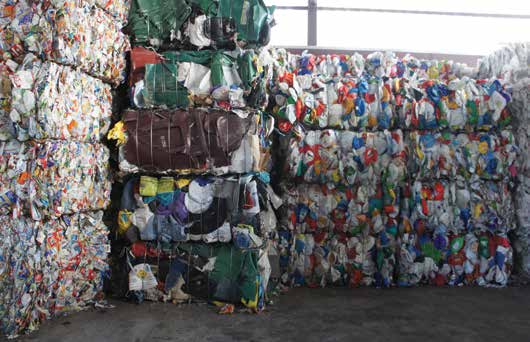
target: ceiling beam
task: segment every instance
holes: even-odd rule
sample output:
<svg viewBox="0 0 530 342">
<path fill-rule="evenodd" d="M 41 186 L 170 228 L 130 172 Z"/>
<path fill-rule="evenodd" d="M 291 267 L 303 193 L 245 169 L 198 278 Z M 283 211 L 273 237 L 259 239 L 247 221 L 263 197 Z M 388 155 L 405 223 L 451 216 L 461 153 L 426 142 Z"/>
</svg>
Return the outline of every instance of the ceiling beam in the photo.
<svg viewBox="0 0 530 342">
<path fill-rule="evenodd" d="M 316 8 L 317 10 L 336 11 L 365 12 L 385 13 L 402 14 L 431 15 L 457 16 L 472 17 L 500 18 L 511 19 L 530 19 L 530 15 L 520 14 L 511 14 L 489 13 L 458 12 L 440 11 L 429 11 L 411 10 L 389 9 L 361 8 L 337 7 L 329 7 L 321 6 Z M 311 7 L 305 6 L 274 6 L 278 9 L 297 10 L 307 10 Z"/>
</svg>

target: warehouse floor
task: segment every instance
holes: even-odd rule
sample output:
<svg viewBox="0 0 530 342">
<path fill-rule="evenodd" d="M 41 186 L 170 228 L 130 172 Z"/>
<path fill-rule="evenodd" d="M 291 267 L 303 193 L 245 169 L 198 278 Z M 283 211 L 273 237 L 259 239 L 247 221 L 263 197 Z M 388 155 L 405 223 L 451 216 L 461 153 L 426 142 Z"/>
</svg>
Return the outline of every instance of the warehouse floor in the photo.
<svg viewBox="0 0 530 342">
<path fill-rule="evenodd" d="M 497 341 L 501 340 L 526 341 L 530 340 L 530 301 L 529 288 L 486 289 L 482 288 L 426 288 L 381 290 L 375 289 L 295 289 L 275 300 L 275 306 L 269 306 L 267 311 L 258 315 L 242 313 L 226 316 L 217 315 L 213 309 L 203 305 L 188 305 L 181 307 L 168 304 L 148 303 L 138 305 L 114 301 L 115 309 L 80 313 L 45 323 L 39 331 L 20 340 L 25 341 L 99 342 L 104 341 L 263 341 L 408 341 Z"/>
</svg>

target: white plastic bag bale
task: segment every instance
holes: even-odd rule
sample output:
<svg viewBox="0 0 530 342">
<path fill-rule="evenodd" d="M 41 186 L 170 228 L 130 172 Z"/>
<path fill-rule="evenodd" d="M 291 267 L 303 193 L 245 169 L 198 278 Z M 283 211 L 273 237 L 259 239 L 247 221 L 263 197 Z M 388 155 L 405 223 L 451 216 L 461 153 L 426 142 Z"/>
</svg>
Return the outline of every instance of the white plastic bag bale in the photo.
<svg viewBox="0 0 530 342">
<path fill-rule="evenodd" d="M 502 77 L 509 83 L 515 83 L 522 77 L 528 76 L 528 61 L 530 54 L 530 43 L 511 43 L 496 51 L 494 53 L 479 60 L 478 65 L 478 78 Z"/>
</svg>

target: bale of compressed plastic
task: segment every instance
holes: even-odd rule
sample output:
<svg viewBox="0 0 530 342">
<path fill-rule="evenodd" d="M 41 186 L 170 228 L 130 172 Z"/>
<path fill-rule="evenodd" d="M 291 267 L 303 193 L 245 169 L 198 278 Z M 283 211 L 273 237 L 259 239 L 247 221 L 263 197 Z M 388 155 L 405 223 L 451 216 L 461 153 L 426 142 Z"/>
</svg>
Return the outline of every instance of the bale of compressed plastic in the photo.
<svg viewBox="0 0 530 342">
<path fill-rule="evenodd" d="M 337 285 L 356 287 L 361 285 L 390 286 L 394 283 L 394 271 L 397 242 L 397 217 L 399 210 L 399 200 L 396 196 L 399 192 L 399 188 L 389 189 L 382 187 L 380 183 L 365 183 L 358 186 L 349 187 L 332 185 L 300 184 L 286 196 L 285 201 L 287 205 L 288 228 L 293 234 L 290 262 L 290 276 L 292 285 L 322 286 Z"/>
<path fill-rule="evenodd" d="M 354 185 L 366 182 L 377 182 L 382 180 L 386 183 L 398 184 L 404 180 L 406 175 L 406 156 L 403 137 L 401 130 L 372 132 L 364 132 L 338 131 L 330 129 L 319 131 L 308 131 L 296 138 L 291 139 L 288 159 L 290 176 L 294 179 L 310 183 L 332 183 Z"/>
<path fill-rule="evenodd" d="M 145 300 L 184 301 L 190 298 L 188 293 L 196 297 L 244 305 L 252 310 L 261 310 L 264 304 L 263 300 L 271 270 L 267 255 L 269 242 L 276 237 L 276 218 L 273 209 L 282 204 L 267 182 L 255 175 L 239 176 L 203 176 L 197 177 L 181 175 L 173 177 L 167 175 L 162 177 L 142 175 L 129 177 L 124 185 L 118 218 L 118 231 L 131 245 L 127 260 L 130 271 L 128 288 L 132 298 L 139 302 Z M 136 276 L 142 272 L 148 274 L 141 282 Z"/>
<path fill-rule="evenodd" d="M 100 80 L 90 76 L 74 68 L 57 64 L 52 62 L 43 62 L 31 54 L 27 54 L 23 62 L 11 76 L 12 97 L 10 113 L 3 113 L 2 121 L 7 123 L 0 129 L 0 139 L 7 140 L 13 138 L 23 141 L 30 139 L 56 139 L 86 142 L 99 142 L 109 128 L 112 112 L 112 100 L 111 87 Z"/>
<path fill-rule="evenodd" d="M 315 56 L 308 54 L 293 56 L 279 51 L 274 55 L 280 61 L 274 65 L 274 79 L 270 91 L 270 108 L 278 119 L 278 128 L 286 132 L 299 124 L 312 127 L 358 130 L 378 130 L 402 128 L 429 129 L 486 130 L 505 127 L 510 124 L 511 116 L 506 107 L 511 98 L 500 80 L 476 80 L 469 77 L 470 71 L 459 72 L 448 63 L 438 63 L 434 61 L 419 61 L 410 57 L 400 59 L 388 54 L 377 53 L 364 58 L 358 54 L 352 55 Z"/>
<path fill-rule="evenodd" d="M 44 319 L 51 318 L 67 312 L 82 310 L 95 301 L 103 289 L 103 279 L 108 276 L 107 256 L 110 249 L 108 238 L 108 230 L 102 221 L 103 212 L 98 212 L 74 214 L 37 222 L 28 217 L 22 217 L 15 220 L 8 216 L 1 216 L 0 245 L 0 277 L 3 289 L 0 296 L 0 332 L 11 338 L 36 330 Z"/>
<path fill-rule="evenodd" d="M 510 130 L 504 130 L 497 133 L 456 133 L 446 132 L 412 131 L 407 134 L 408 145 L 412 153 L 409 163 L 409 172 L 415 179 L 430 179 L 445 178 L 454 179 L 458 176 L 467 179 L 476 176 L 488 180 L 514 180 L 517 176 L 517 162 L 518 150 L 514 136 Z"/>
<path fill-rule="evenodd" d="M 252 50 L 236 51 L 170 51 L 159 54 L 155 52 L 144 48 L 136 47 L 131 51 L 131 80 L 133 100 L 134 105 L 139 108 L 145 108 L 165 106 L 171 108 L 182 108 L 202 106 L 229 109 L 238 109 L 247 107 L 257 109 L 261 107 L 265 93 L 264 77 L 260 71 L 266 61 L 262 59 Z"/>
<path fill-rule="evenodd" d="M 12 211 L 16 217 L 26 214 L 38 220 L 48 217 L 54 217 L 84 211 L 103 209 L 109 204 L 111 185 L 108 161 L 109 157 L 109 151 L 104 145 L 53 140 L 22 142 L 12 140 L 1 144 L 1 159 L 0 177 L 1 210 L 4 215 Z"/>
<path fill-rule="evenodd" d="M 127 172 L 135 172 L 139 170 L 163 172 L 170 171 L 187 170 L 212 171 L 216 173 L 230 172 L 241 173 L 260 170 L 261 157 L 257 121 L 258 117 L 252 112 L 234 112 L 212 109 L 193 109 L 188 111 L 180 110 L 132 110 L 125 113 L 123 121 L 125 126 L 123 136 L 124 144 L 120 149 L 120 170 Z"/>
<path fill-rule="evenodd" d="M 151 46 L 157 49 L 180 48 L 186 47 L 195 49 L 208 48 L 223 48 L 233 50 L 237 45 L 256 47 L 268 45 L 270 38 L 270 31 L 273 21 L 274 7 L 267 7 L 262 0 L 232 1 L 228 0 L 214 1 L 181 0 L 175 1 L 161 0 L 139 1 L 133 1 L 129 15 L 129 22 L 132 43 L 136 45 Z"/>
<path fill-rule="evenodd" d="M 513 117 L 513 133 L 519 149 L 517 164 L 518 172 L 517 176 L 518 186 L 514 197 L 518 223 L 513 242 L 516 256 L 515 269 L 517 273 L 528 278 L 530 274 L 530 239 L 528 227 L 530 227 L 530 215 L 527 208 L 530 179 L 530 160 L 529 156 L 530 132 L 528 128 L 530 123 L 530 68 L 528 68 L 528 62 L 530 58 L 530 44 L 526 43 L 509 44 L 480 60 L 478 64 L 478 76 L 484 78 L 497 77 L 502 78 L 508 86 L 513 100 L 508 104 Z"/>
<path fill-rule="evenodd" d="M 421 284 L 444 285 L 506 286 L 513 267 L 513 249 L 507 234 L 515 228 L 515 213 L 510 190 L 507 184 L 502 182 L 475 180 L 471 182 L 432 180 L 425 182 L 415 181 L 410 188 L 402 192 L 400 227 L 401 243 L 398 261 L 398 286 L 408 286 Z"/>
<path fill-rule="evenodd" d="M 3 13 L 7 13 L 6 20 L 1 22 L 3 29 L 0 38 L 0 47 L 3 55 L 10 55 L 15 58 L 25 51 L 30 52 L 49 60 L 62 64 L 79 67 L 82 71 L 111 83 L 118 84 L 125 78 L 124 71 L 126 65 L 125 54 L 129 49 L 129 42 L 126 36 L 121 31 L 120 24 L 102 9 L 86 3 L 66 2 L 55 8 L 50 2 L 41 2 L 35 5 L 25 0 L 10 4 L 3 3 Z"/>
</svg>

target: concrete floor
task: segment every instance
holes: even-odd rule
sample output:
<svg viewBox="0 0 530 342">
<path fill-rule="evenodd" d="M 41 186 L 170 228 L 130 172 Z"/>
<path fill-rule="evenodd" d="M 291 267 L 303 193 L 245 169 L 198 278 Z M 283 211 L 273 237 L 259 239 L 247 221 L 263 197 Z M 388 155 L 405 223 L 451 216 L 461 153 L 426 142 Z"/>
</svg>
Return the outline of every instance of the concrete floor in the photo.
<svg viewBox="0 0 530 342">
<path fill-rule="evenodd" d="M 116 308 L 104 311 L 93 310 L 64 317 L 45 323 L 37 333 L 19 339 L 23 341 L 99 342 L 104 341 L 312 341 L 445 341 L 530 341 L 530 288 L 485 289 L 481 288 L 425 288 L 380 290 L 376 289 L 296 289 L 276 299 L 274 306 L 269 306 L 267 311 L 258 315 L 240 313 L 229 316 L 217 315 L 213 309 L 205 305 L 189 305 L 178 307 L 170 304 L 146 303 L 139 305 L 114 301 Z"/>
</svg>

